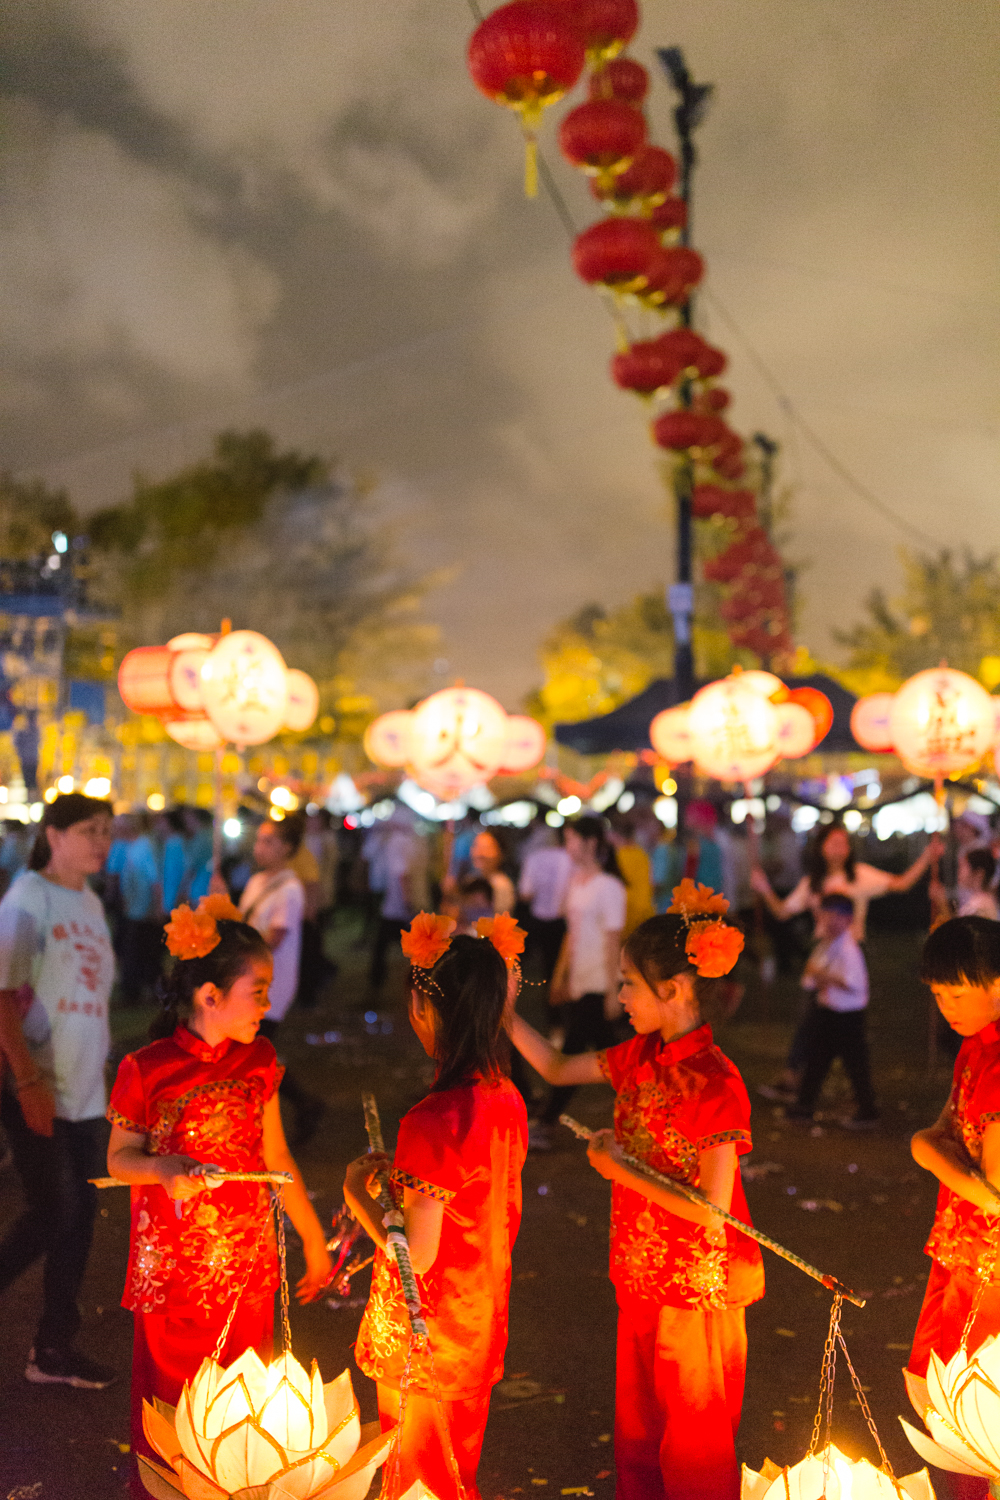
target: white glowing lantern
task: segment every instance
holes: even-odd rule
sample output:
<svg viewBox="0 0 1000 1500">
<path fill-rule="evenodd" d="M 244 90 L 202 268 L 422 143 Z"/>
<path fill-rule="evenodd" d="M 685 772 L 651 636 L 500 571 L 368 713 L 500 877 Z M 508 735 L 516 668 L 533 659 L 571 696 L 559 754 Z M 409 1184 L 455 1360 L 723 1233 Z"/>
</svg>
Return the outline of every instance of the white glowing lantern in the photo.
<svg viewBox="0 0 1000 1500">
<path fill-rule="evenodd" d="M 771 699 L 786 697 L 788 691 L 784 683 L 775 674 L 762 670 L 754 669 L 740 672 L 738 676 L 742 685 L 750 688 L 764 697 Z"/>
<path fill-rule="evenodd" d="M 243 746 L 264 743 L 278 733 L 285 723 L 287 708 L 287 670 L 281 654 L 269 640 L 255 631 L 239 630 L 222 636 L 208 656 L 202 668 L 202 696 L 206 713 L 223 739 Z"/>
<path fill-rule="evenodd" d="M 786 702 L 773 705 L 777 725 L 776 744 L 780 758 L 796 758 L 808 755 L 816 743 L 816 722 L 811 713 L 799 703 Z"/>
<path fill-rule="evenodd" d="M 391 768 L 401 768 L 410 760 L 410 729 L 412 716 L 409 711 L 399 710 L 385 713 L 374 720 L 364 732 L 363 744 L 366 755 L 376 764 Z"/>
<path fill-rule="evenodd" d="M 226 1369 L 206 1358 L 190 1384 L 185 1384 L 176 1410 L 160 1402 L 143 1404 L 143 1430 L 152 1448 L 169 1466 L 168 1470 L 139 1456 L 143 1484 L 156 1496 L 184 1496 L 191 1500 L 223 1500 L 252 1491 L 255 1500 L 363 1500 L 376 1468 L 386 1458 L 394 1433 L 381 1433 L 360 1448 L 360 1419 L 349 1370 L 324 1386 L 314 1362 L 311 1375 L 288 1353 L 266 1366 L 251 1348 Z"/>
<path fill-rule="evenodd" d="M 547 742 L 545 731 L 537 721 L 525 715 L 512 715 L 507 717 L 507 734 L 501 768 L 504 773 L 515 774 L 525 772 L 538 765 L 544 756 Z"/>
<path fill-rule="evenodd" d="M 926 1381 L 904 1371 L 909 1398 L 931 1434 L 928 1438 L 900 1417 L 905 1433 L 918 1454 L 937 1467 L 960 1474 L 981 1476 L 991 1482 L 991 1496 L 1000 1486 L 1000 1335 L 988 1338 L 971 1357 L 962 1346 L 946 1364 L 932 1351 Z"/>
<path fill-rule="evenodd" d="M 296 732 L 302 732 L 309 729 L 316 719 L 319 706 L 319 690 L 314 680 L 307 674 L 299 669 L 289 669 L 286 680 L 287 700 L 285 727 Z"/>
<path fill-rule="evenodd" d="M 867 750 L 880 753 L 892 752 L 893 746 L 891 720 L 894 695 L 889 693 L 876 693 L 860 698 L 853 707 L 850 722 L 851 732 L 857 743 Z"/>
<path fill-rule="evenodd" d="M 673 766 L 681 765 L 692 759 L 693 753 L 689 716 L 690 705 L 686 704 L 665 710 L 656 715 L 650 724 L 649 733 L 651 743 L 659 755 Z"/>
<path fill-rule="evenodd" d="M 170 639 L 167 644 L 170 651 L 181 652 L 189 650 L 203 650 L 207 652 L 212 649 L 219 637 L 215 635 L 211 635 L 197 632 L 184 632 Z"/>
<path fill-rule="evenodd" d="M 206 716 L 193 715 L 174 719 L 165 718 L 162 720 L 164 729 L 170 738 L 188 750 L 200 752 L 209 752 L 221 748 L 224 741 L 210 720 Z"/>
<path fill-rule="evenodd" d="M 463 687 L 454 687 L 437 692 L 421 702 L 412 712 L 410 736 L 412 776 L 422 785 L 449 800 L 494 776 L 502 765 L 507 741 L 508 716 L 500 704 L 485 692 Z"/>
<path fill-rule="evenodd" d="M 741 1486 L 741 1500 L 884 1500 L 898 1500 L 901 1494 L 909 1500 L 935 1500 L 927 1469 L 894 1480 L 883 1470 L 877 1469 L 864 1459 L 852 1462 L 832 1443 L 828 1449 L 808 1456 L 797 1465 L 781 1468 L 767 1460 L 761 1473 L 743 1466 Z"/>
<path fill-rule="evenodd" d="M 993 743 L 995 732 L 995 703 L 982 686 L 966 674 L 945 666 L 918 673 L 904 684 L 894 696 L 890 718 L 893 749 L 908 769 L 921 776 L 937 779 L 958 774 L 978 762 Z"/>
<path fill-rule="evenodd" d="M 695 695 L 689 709 L 689 727 L 695 764 L 702 773 L 725 782 L 744 782 L 764 774 L 775 762 L 779 755 L 777 740 L 778 723 L 773 705 L 759 693 L 743 685 L 739 675 L 709 684 Z"/>
</svg>

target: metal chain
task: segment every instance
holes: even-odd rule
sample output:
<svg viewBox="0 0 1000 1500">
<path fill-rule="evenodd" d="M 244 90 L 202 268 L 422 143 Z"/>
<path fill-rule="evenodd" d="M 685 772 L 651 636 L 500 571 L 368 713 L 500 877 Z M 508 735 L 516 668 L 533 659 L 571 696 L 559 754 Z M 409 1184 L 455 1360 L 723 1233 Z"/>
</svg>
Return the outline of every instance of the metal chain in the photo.
<svg viewBox="0 0 1000 1500">
<path fill-rule="evenodd" d="M 845 1359 L 860 1407 L 880 1456 L 882 1470 L 889 1479 L 899 1496 L 904 1495 L 897 1481 L 890 1461 L 883 1447 L 863 1388 L 855 1371 L 842 1332 L 838 1331 L 837 1338 Z"/>
<path fill-rule="evenodd" d="M 1000 1255 L 1000 1215 L 994 1221 L 992 1232 L 992 1253 L 988 1272 L 983 1274 L 981 1261 L 977 1279 L 977 1286 L 961 1336 L 960 1345 L 963 1351 L 968 1352 L 968 1339 L 977 1316 L 987 1288 L 996 1275 L 998 1255 Z"/>
<path fill-rule="evenodd" d="M 270 1221 L 270 1205 L 262 1223 L 247 1265 L 247 1269 L 242 1283 L 237 1292 L 212 1356 L 213 1360 L 217 1363 L 221 1361 L 221 1357 L 240 1301 L 247 1288 L 265 1235 Z M 276 1193 L 270 1198 L 273 1204 Z"/>
<path fill-rule="evenodd" d="M 835 1372 L 836 1342 L 838 1336 L 842 1302 L 842 1296 L 837 1292 L 832 1303 L 829 1329 L 824 1347 L 821 1369 L 819 1400 L 814 1422 L 810 1444 L 808 1451 L 809 1456 L 815 1456 L 820 1437 L 824 1405 L 824 1396 L 830 1391 L 827 1408 L 828 1437 L 830 1423 L 832 1419 L 832 1391 Z"/>
<path fill-rule="evenodd" d="M 286 1356 L 291 1354 L 291 1336 L 289 1314 L 289 1287 L 287 1273 L 287 1255 L 283 1188 L 276 1184 L 272 1197 L 272 1206 L 275 1210 L 277 1222 L 277 1243 L 279 1264 L 281 1312 L 283 1351 Z"/>
</svg>

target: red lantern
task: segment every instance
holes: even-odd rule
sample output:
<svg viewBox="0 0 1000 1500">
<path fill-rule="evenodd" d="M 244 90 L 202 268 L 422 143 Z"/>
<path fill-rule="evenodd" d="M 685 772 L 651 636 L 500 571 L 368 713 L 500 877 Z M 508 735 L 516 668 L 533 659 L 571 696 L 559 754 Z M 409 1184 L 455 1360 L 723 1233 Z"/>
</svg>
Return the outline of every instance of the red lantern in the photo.
<svg viewBox="0 0 1000 1500">
<path fill-rule="evenodd" d="M 707 448 L 718 442 L 727 430 L 721 419 L 687 410 L 678 410 L 662 414 L 653 424 L 653 436 L 659 446 L 677 451 L 682 451 L 694 448 Z"/>
<path fill-rule="evenodd" d="M 595 99 L 615 99 L 636 107 L 641 105 L 649 86 L 649 77 L 645 68 L 630 58 L 618 57 L 611 60 L 602 68 L 590 77 L 590 98 Z"/>
<path fill-rule="evenodd" d="M 807 686 L 791 690 L 788 700 L 805 708 L 813 718 L 815 725 L 814 748 L 824 739 L 833 724 L 834 714 L 832 705 L 827 696 L 817 689 Z"/>
<path fill-rule="evenodd" d="M 698 373 L 703 378 L 715 378 L 722 374 L 726 368 L 728 363 L 727 356 L 721 351 L 706 345 L 705 351 L 698 363 Z"/>
<path fill-rule="evenodd" d="M 646 127 L 643 115 L 621 101 L 597 99 L 581 104 L 565 117 L 559 129 L 559 144 L 564 156 L 573 165 L 609 184 L 616 174 L 625 171 L 645 140 Z"/>
<path fill-rule="evenodd" d="M 645 396 L 652 394 L 655 390 L 672 385 L 677 378 L 680 370 L 675 360 L 663 349 L 659 340 L 635 341 L 628 350 L 615 355 L 611 362 L 611 374 L 615 382 L 620 388 L 634 391 Z"/>
<path fill-rule="evenodd" d="M 639 12 L 637 0 L 560 0 L 561 4 L 572 17 L 583 38 L 591 65 L 596 68 L 604 61 L 613 58 L 634 35 L 639 26 Z"/>
<path fill-rule="evenodd" d="M 662 148 L 646 144 L 637 149 L 629 166 L 609 180 L 598 177 L 591 187 L 593 195 L 604 201 L 623 207 L 636 200 L 644 207 L 662 203 L 676 180 L 677 168 L 673 157 Z"/>
<path fill-rule="evenodd" d="M 705 484 L 695 486 L 692 497 L 692 513 L 699 518 L 708 518 L 716 515 L 739 521 L 747 521 L 753 519 L 756 513 L 756 497 L 751 490 L 726 490 L 714 485 Z"/>
<path fill-rule="evenodd" d="M 691 328 L 683 325 L 660 334 L 657 341 L 668 355 L 676 361 L 679 374 L 688 371 L 697 373 L 699 362 L 708 347 L 701 335 Z"/>
<path fill-rule="evenodd" d="M 713 387 L 700 391 L 694 402 L 694 409 L 712 412 L 720 412 L 726 409 L 731 401 L 730 393 L 719 387 Z"/>
<path fill-rule="evenodd" d="M 688 213 L 686 201 L 679 197 L 668 197 L 665 201 L 653 207 L 648 218 L 657 231 L 664 234 L 683 229 L 687 222 Z"/>
<path fill-rule="evenodd" d="M 739 452 L 720 454 L 713 461 L 713 467 L 718 475 L 722 478 L 735 483 L 744 477 L 746 470 L 746 466 Z"/>
<path fill-rule="evenodd" d="M 684 246 L 662 247 L 651 271 L 648 288 L 644 295 L 643 300 L 654 306 L 679 305 L 687 301 L 691 291 L 701 280 L 705 269 L 703 258 L 696 252 Z"/>
<path fill-rule="evenodd" d="M 545 4 L 530 0 L 512 0 L 487 16 L 471 35 L 466 58 L 472 79 L 486 96 L 519 112 L 527 140 L 525 190 L 529 197 L 537 194 L 537 171 L 535 136 L 544 108 L 553 103 L 576 84 L 585 64 L 585 51 L 579 31 L 564 4 Z"/>
<path fill-rule="evenodd" d="M 582 232 L 575 240 L 572 252 L 572 261 L 575 272 L 589 284 L 602 284 L 620 291 L 637 290 L 647 285 L 650 266 L 662 252 L 655 232 L 645 220 L 627 217 L 602 220 Z"/>
<path fill-rule="evenodd" d="M 119 692 L 126 706 L 136 713 L 177 715 L 180 707 L 170 689 L 171 670 L 175 653 L 165 646 L 137 648 L 127 653 L 120 666 L 118 677 Z"/>
</svg>

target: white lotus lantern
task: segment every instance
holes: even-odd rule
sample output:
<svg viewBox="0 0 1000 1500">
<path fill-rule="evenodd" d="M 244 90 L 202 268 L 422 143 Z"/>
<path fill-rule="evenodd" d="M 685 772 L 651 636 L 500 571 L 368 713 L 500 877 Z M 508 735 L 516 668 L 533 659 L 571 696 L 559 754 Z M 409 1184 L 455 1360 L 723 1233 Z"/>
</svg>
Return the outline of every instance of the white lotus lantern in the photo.
<svg viewBox="0 0 1000 1500">
<path fill-rule="evenodd" d="M 988 1338 L 971 1357 L 963 1347 L 946 1363 L 932 1351 L 926 1380 L 904 1371 L 910 1401 L 924 1422 L 930 1436 L 918 1431 L 900 1417 L 905 1434 L 919 1455 L 939 1468 L 960 1474 L 981 1476 L 991 1482 L 990 1494 L 1000 1493 L 1000 1334 Z"/>
<path fill-rule="evenodd" d="M 500 704 L 488 694 L 461 686 L 439 691 L 418 704 L 411 712 L 395 711 L 378 717 L 367 729 L 364 740 L 365 751 L 376 764 L 396 768 L 406 767 L 411 779 L 443 801 L 451 801 L 503 771 L 514 775 L 538 764 L 545 752 L 546 736 L 541 725 L 524 715 L 508 716 Z"/>
<path fill-rule="evenodd" d="M 809 1455 L 795 1466 L 780 1468 L 767 1459 L 760 1473 L 743 1466 L 741 1485 L 741 1500 L 893 1500 L 902 1495 L 911 1500 L 935 1500 L 927 1469 L 894 1480 L 885 1470 L 877 1469 L 865 1460 L 851 1461 L 832 1443 L 828 1449 Z"/>
<path fill-rule="evenodd" d="M 980 684 L 965 673 L 943 666 L 911 676 L 895 694 L 890 715 L 890 725 L 893 748 L 906 767 L 915 773 L 936 780 L 960 773 L 975 764 L 991 746 L 995 735 L 995 702 Z"/>
<path fill-rule="evenodd" d="M 142 1404 L 145 1437 L 169 1468 L 139 1457 L 143 1482 L 153 1495 L 166 1500 L 227 1500 L 232 1497 L 261 1500 L 364 1500 L 376 1467 L 386 1459 L 394 1433 L 379 1433 L 359 1448 L 362 1432 L 349 1370 L 324 1386 L 315 1362 L 310 1376 L 288 1352 L 266 1366 L 251 1348 L 226 1369 L 206 1358 L 191 1383 L 185 1384 L 176 1410 L 160 1402 Z"/>
</svg>

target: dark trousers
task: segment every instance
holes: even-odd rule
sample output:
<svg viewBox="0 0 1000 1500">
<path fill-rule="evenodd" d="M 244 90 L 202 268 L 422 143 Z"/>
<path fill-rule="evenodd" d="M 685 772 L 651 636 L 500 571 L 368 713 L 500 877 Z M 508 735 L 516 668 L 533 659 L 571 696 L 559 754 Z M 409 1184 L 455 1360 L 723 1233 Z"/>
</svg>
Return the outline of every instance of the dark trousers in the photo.
<svg viewBox="0 0 1000 1500">
<path fill-rule="evenodd" d="M 290 1072 L 286 1067 L 279 1085 L 279 1096 L 292 1106 L 298 1120 L 308 1107 L 315 1103 L 314 1099 Z M 259 1034 L 264 1036 L 276 1046 L 276 1040 L 281 1025 L 280 1021 L 265 1018 L 260 1022 Z"/>
<path fill-rule="evenodd" d="M 15 1095 L 8 1089 L 0 1092 L 0 1116 L 21 1182 L 26 1206 L 0 1243 L 0 1294 L 37 1260 L 44 1255 L 43 1307 L 35 1338 L 35 1349 L 68 1349 L 82 1322 L 77 1301 L 90 1251 L 98 1192 L 86 1179 L 104 1173 L 109 1129 L 103 1117 L 76 1121 L 55 1120 L 53 1137 L 40 1136 L 27 1127 Z"/>
<path fill-rule="evenodd" d="M 374 990 L 380 989 L 386 980 L 389 951 L 391 946 L 398 943 L 403 930 L 408 924 L 404 921 L 381 916 L 375 935 L 369 972 L 369 985 Z"/>
<path fill-rule="evenodd" d="M 545 982 L 549 982 L 555 969 L 566 931 L 566 924 L 563 918 L 546 920 L 530 917 L 527 924 L 527 935 L 525 961 L 538 969 Z"/>
<path fill-rule="evenodd" d="M 600 993 L 589 993 L 558 1008 L 560 1018 L 565 1027 L 564 1056 L 578 1055 L 591 1050 L 599 1050 L 615 1044 L 614 1025 L 604 1018 L 604 995 Z M 565 1110 L 576 1091 L 576 1085 L 564 1085 L 552 1088 L 541 1119 L 544 1124 L 554 1124 Z"/>
<path fill-rule="evenodd" d="M 153 920 L 124 918 L 119 929 L 118 940 L 120 963 L 120 981 L 122 1001 L 126 1007 L 140 1004 L 144 991 L 155 987 L 161 971 L 165 949 L 163 943 L 163 922 Z"/>
<path fill-rule="evenodd" d="M 838 1013 L 817 1004 L 810 1021 L 806 1048 L 805 1069 L 797 1103 L 797 1109 L 812 1113 L 833 1060 L 840 1058 L 851 1082 L 859 1118 L 874 1118 L 878 1113 L 871 1080 L 865 1009 Z"/>
</svg>

